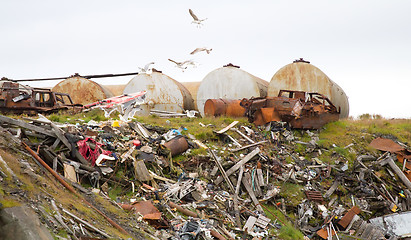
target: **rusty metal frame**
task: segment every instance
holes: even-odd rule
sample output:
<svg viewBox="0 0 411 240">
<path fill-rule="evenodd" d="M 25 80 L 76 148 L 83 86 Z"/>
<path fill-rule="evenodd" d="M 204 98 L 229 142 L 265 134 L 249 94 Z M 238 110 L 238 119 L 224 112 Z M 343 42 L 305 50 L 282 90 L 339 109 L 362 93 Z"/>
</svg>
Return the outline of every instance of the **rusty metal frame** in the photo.
<svg viewBox="0 0 411 240">
<path fill-rule="evenodd" d="M 19 83 L 5 81 L 0 89 L 0 111 L 4 113 L 20 113 L 43 112 L 52 112 L 60 110 L 65 110 L 71 108 L 82 107 L 78 104 L 74 104 L 69 94 L 63 93 L 54 92 L 49 89 L 41 88 L 35 88 L 18 84 Z"/>
<path fill-rule="evenodd" d="M 308 92 L 288 90 L 280 90 L 280 91 L 277 97 L 243 99 L 240 103 L 241 106 L 245 108 L 245 116 L 248 117 L 249 122 L 253 122 L 257 125 L 263 125 L 272 121 L 279 121 L 288 122 L 293 128 L 308 129 L 316 129 L 320 128 L 325 124 L 332 121 L 337 121 L 339 118 L 340 111 L 327 97 L 322 94 L 313 92 Z"/>
</svg>

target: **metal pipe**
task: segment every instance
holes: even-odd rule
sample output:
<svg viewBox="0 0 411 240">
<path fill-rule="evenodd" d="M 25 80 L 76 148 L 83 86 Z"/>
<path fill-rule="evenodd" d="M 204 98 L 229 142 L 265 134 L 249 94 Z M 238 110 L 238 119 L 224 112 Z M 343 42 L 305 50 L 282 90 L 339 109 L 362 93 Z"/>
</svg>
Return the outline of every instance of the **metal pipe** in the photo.
<svg viewBox="0 0 411 240">
<path fill-rule="evenodd" d="M 98 78 L 115 77 L 124 76 L 135 75 L 139 74 L 138 72 L 134 72 L 135 73 L 112 74 L 108 74 L 94 75 L 89 75 L 81 76 L 78 74 L 77 73 L 71 76 L 67 77 L 48 78 L 32 79 L 20 79 L 18 80 L 10 79 L 3 77 L 2 80 L 6 80 L 16 82 L 35 81 L 40 81 L 57 80 L 61 80 L 73 77 L 82 77 L 87 79 L 94 78 Z"/>
</svg>

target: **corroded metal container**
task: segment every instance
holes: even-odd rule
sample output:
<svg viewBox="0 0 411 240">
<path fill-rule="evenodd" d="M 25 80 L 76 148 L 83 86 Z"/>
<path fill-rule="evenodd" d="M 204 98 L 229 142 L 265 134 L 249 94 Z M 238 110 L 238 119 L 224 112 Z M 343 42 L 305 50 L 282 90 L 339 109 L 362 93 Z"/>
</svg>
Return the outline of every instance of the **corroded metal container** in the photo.
<svg viewBox="0 0 411 240">
<path fill-rule="evenodd" d="M 174 156 L 184 152 L 188 149 L 188 143 L 186 139 L 182 136 L 178 136 L 163 144 L 166 148 L 170 150 L 171 155 Z"/>
<path fill-rule="evenodd" d="M 268 97 L 277 97 L 280 90 L 287 90 L 311 92 L 316 92 L 324 95 L 329 98 L 334 105 L 341 110 L 340 119 L 349 117 L 349 103 L 348 98 L 343 89 L 334 82 L 324 73 L 320 69 L 305 61 L 296 61 L 283 67 L 275 73 L 270 82 L 268 89 Z"/>
<path fill-rule="evenodd" d="M 52 91 L 57 92 L 66 93 L 70 95 L 74 103 L 79 104 L 83 104 L 83 105 L 101 100 L 115 96 L 111 92 L 101 85 L 91 80 L 81 77 L 71 77 L 60 82 L 52 88 Z"/>
<path fill-rule="evenodd" d="M 204 112 L 205 116 L 215 116 L 213 117 L 221 116 L 242 117 L 243 117 L 245 113 L 245 108 L 241 107 L 240 104 L 241 100 L 219 99 L 208 99 L 205 103 L 204 108 Z"/>
<path fill-rule="evenodd" d="M 154 72 L 150 74 L 139 74 L 129 81 L 125 87 L 123 93 L 132 93 L 145 90 L 146 92 L 145 104 L 141 106 L 142 111 L 139 114 L 149 114 L 151 109 L 174 112 L 183 112 L 183 110 L 194 110 L 194 101 L 189 91 L 180 83 L 165 74 L 157 72 Z"/>
<path fill-rule="evenodd" d="M 204 117 L 204 108 L 205 104 L 208 99 L 223 99 L 240 100 L 244 98 L 259 97 L 265 97 L 267 94 L 268 82 L 265 81 L 237 67 L 231 66 L 228 66 L 219 68 L 209 73 L 202 81 L 198 89 L 197 96 L 197 102 L 198 110 Z"/>
</svg>

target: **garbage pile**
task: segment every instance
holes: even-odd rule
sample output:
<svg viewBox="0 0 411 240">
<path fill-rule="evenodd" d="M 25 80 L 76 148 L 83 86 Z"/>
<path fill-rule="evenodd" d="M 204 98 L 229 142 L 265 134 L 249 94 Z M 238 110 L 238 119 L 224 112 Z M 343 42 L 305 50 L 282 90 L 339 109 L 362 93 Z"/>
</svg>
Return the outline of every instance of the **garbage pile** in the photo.
<svg viewBox="0 0 411 240">
<path fill-rule="evenodd" d="M 136 121 L 125 122 L 116 120 L 101 122 L 90 121 L 83 124 L 57 124 L 43 117 L 26 121 L 0 116 L 0 122 L 13 135 L 24 142 L 58 175 L 64 175 L 64 180 L 76 186 L 86 182 L 95 193 L 107 196 L 114 186 L 121 186 L 123 190 L 114 200 L 119 208 L 134 214 L 139 221 L 153 228 L 151 238 L 166 239 L 313 239 L 397 239 L 411 234 L 411 227 L 407 212 L 411 209 L 410 154 L 408 145 L 385 138 L 375 138 L 371 143 L 371 147 L 382 151 L 377 154 L 363 149 L 354 153 L 353 144 L 342 147 L 325 148 L 320 145 L 318 131 L 292 130 L 285 122 L 271 122 L 258 128 L 235 121 L 223 127 L 203 124 L 203 128 L 213 128 L 214 137 L 205 141 L 198 140 L 182 126 L 177 129 L 170 129 L 165 126 L 152 126 Z M 352 162 L 339 151 L 332 149 L 337 149 L 352 152 L 355 158 Z M 109 237 L 98 231 L 90 231 L 88 237 Z M 319 160 L 327 152 L 329 161 Z M 75 231 L 69 231 L 68 236 L 79 236 Z"/>
</svg>

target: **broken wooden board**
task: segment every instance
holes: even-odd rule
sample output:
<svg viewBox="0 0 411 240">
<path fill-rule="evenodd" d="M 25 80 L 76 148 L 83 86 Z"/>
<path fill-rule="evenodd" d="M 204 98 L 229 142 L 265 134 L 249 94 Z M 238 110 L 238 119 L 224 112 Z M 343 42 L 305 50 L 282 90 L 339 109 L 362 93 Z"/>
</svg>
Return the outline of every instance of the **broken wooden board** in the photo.
<svg viewBox="0 0 411 240">
<path fill-rule="evenodd" d="M 153 178 L 149 172 L 144 162 L 144 160 L 134 160 L 133 162 L 135 173 L 135 175 L 138 180 L 143 182 L 152 180 Z"/>
<path fill-rule="evenodd" d="M 76 172 L 74 166 L 64 163 L 63 162 L 64 170 L 64 177 L 68 179 L 73 182 L 77 182 L 77 177 Z"/>
<path fill-rule="evenodd" d="M 56 137 L 55 133 L 47 129 L 31 124 L 25 122 L 21 120 L 11 118 L 1 115 L 0 116 L 0 122 L 3 122 L 11 124 L 24 128 L 41 133 L 52 137 Z"/>
<path fill-rule="evenodd" d="M 257 210 L 262 211 L 263 211 L 262 207 L 261 207 L 259 202 L 256 197 L 252 188 L 250 184 L 251 180 L 251 177 L 249 173 L 247 172 L 243 175 L 242 182 L 247 191 L 251 198 L 253 202 L 256 206 Z"/>
<path fill-rule="evenodd" d="M 56 134 L 57 138 L 61 140 L 66 147 L 71 151 L 72 150 L 72 146 L 68 140 L 64 135 L 64 131 L 59 128 L 58 126 L 53 123 L 50 123 L 51 127 L 52 127 L 52 131 Z"/>
<path fill-rule="evenodd" d="M 224 133 L 229 130 L 237 124 L 240 122 L 238 121 L 234 121 L 226 127 L 215 133 L 220 134 Z"/>
<path fill-rule="evenodd" d="M 239 169 L 242 166 L 250 160 L 256 155 L 261 152 L 259 148 L 257 148 L 252 151 L 252 152 L 247 155 L 241 160 L 238 162 L 232 167 L 227 171 L 226 172 L 227 176 L 229 176 Z M 217 185 L 222 182 L 223 178 L 220 176 L 216 179 L 215 184 Z"/>
</svg>

